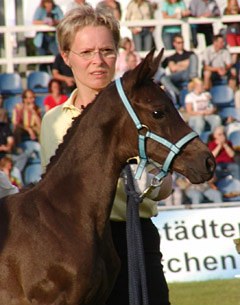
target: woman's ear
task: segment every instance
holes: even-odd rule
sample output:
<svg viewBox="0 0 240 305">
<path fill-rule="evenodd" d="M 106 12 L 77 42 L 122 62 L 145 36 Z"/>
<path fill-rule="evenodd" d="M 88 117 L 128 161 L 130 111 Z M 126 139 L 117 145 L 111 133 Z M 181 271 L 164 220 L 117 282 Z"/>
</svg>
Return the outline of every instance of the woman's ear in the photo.
<svg viewBox="0 0 240 305">
<path fill-rule="evenodd" d="M 66 65 L 67 65 L 71 68 L 70 62 L 69 59 L 69 52 L 63 51 L 60 52 L 60 53 Z"/>
</svg>

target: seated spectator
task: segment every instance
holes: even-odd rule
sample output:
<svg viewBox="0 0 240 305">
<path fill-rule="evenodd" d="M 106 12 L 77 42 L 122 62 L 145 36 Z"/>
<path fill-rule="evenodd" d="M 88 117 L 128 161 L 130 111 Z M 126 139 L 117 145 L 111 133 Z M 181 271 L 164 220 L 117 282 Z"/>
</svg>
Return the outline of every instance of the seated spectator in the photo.
<svg viewBox="0 0 240 305">
<path fill-rule="evenodd" d="M 138 62 L 138 57 L 135 52 L 131 52 L 127 54 L 126 57 L 126 65 L 127 63 L 126 71 L 131 70 L 132 70 L 137 66 Z"/>
<path fill-rule="evenodd" d="M 238 85 L 238 82 L 236 77 L 230 77 L 228 84 L 230 88 L 234 91 L 234 101 L 235 107 L 236 109 L 240 109 L 240 89 Z"/>
<path fill-rule="evenodd" d="M 226 40 L 227 44 L 231 47 L 240 46 L 240 23 L 235 21 L 235 22 L 226 23 Z M 225 9 L 224 10 L 223 15 L 239 15 L 240 13 L 240 8 L 237 0 L 227 0 L 227 5 Z M 238 55 L 239 54 L 235 53 L 233 54 L 232 55 L 232 62 L 235 64 L 237 61 Z"/>
<path fill-rule="evenodd" d="M 80 5 L 82 5 L 87 4 L 85 0 L 74 0 L 70 2 L 67 7 L 66 12 L 72 9 L 76 8 Z"/>
<path fill-rule="evenodd" d="M 76 86 L 72 71 L 70 67 L 65 63 L 60 53 L 58 53 L 55 58 L 52 68 L 52 74 L 53 78 L 58 80 L 62 82 L 63 92 L 64 93 L 68 95 L 70 95 L 72 91 L 76 88 Z"/>
<path fill-rule="evenodd" d="M 183 0 L 166 0 L 163 2 L 162 9 L 162 17 L 165 19 L 180 19 L 189 16 L 190 12 L 187 8 Z M 173 39 L 176 34 L 181 34 L 181 26 L 179 25 L 176 25 L 172 26 L 163 26 L 162 31 L 162 38 L 164 45 L 165 49 L 173 49 Z"/>
<path fill-rule="evenodd" d="M 217 166 L 216 167 L 216 174 L 218 178 L 221 178 L 224 174 L 227 175 L 232 175 L 232 177 L 239 180 L 240 178 L 239 170 L 239 166 L 235 161 L 234 156 L 235 158 L 235 152 L 232 146 L 232 143 L 227 139 L 224 126 L 220 126 L 216 127 L 209 139 L 208 146 L 215 158 Z"/>
<path fill-rule="evenodd" d="M 218 80 L 227 80 L 230 75 L 230 70 L 232 66 L 231 54 L 230 54 L 229 50 L 225 48 L 225 44 L 224 39 L 222 35 L 215 35 L 213 41 L 213 45 L 207 47 L 204 53 L 203 64 L 204 89 L 209 90 L 214 82 Z"/>
<path fill-rule="evenodd" d="M 14 138 L 17 145 L 21 143 L 22 141 L 27 139 L 34 140 L 38 140 L 39 134 L 40 134 L 41 118 L 40 110 L 35 103 L 35 95 L 33 91 L 27 88 L 22 94 L 22 103 L 16 104 L 13 110 L 12 123 L 13 124 Z"/>
<path fill-rule="evenodd" d="M 214 0 L 191 0 L 189 4 L 190 15 L 193 17 L 203 17 L 208 18 L 219 17 L 220 15 L 220 10 L 216 1 Z M 199 33 L 203 33 L 205 37 L 207 47 L 213 43 L 213 38 L 214 34 L 213 30 L 213 26 L 211 22 L 207 23 L 209 24 L 199 24 L 193 25 L 191 26 L 192 34 L 193 46 L 196 48 L 198 44 L 197 38 L 197 34 Z"/>
<path fill-rule="evenodd" d="M 13 152 L 14 144 L 14 139 L 10 124 L 9 124 L 6 111 L 4 109 L 0 109 L 0 158 L 5 156 L 6 154 L 10 154 Z"/>
<path fill-rule="evenodd" d="M 146 20 L 153 19 L 154 10 L 150 2 L 146 0 L 131 0 L 128 5 L 127 7 L 126 14 L 126 20 L 132 21 L 137 20 Z M 136 51 L 150 51 L 153 45 L 153 37 L 152 33 L 154 29 L 153 27 L 131 27 L 130 30 L 132 31 L 133 39 Z"/>
<path fill-rule="evenodd" d="M 214 131 L 216 127 L 221 125 L 221 120 L 220 115 L 216 114 L 217 110 L 215 106 L 211 103 L 211 94 L 203 89 L 203 81 L 198 78 L 194 78 L 189 84 L 189 88 L 188 88 L 190 92 L 186 95 L 185 99 L 185 103 L 186 111 L 189 116 L 189 120 L 188 122 L 190 127 L 196 132 L 200 135 L 205 129 L 207 123 L 209 124 L 212 132 Z"/>
<path fill-rule="evenodd" d="M 97 4 L 97 8 L 99 8 L 107 10 L 112 13 L 117 20 L 120 20 L 122 15 L 121 7 L 120 2 L 113 0 L 103 0 L 105 1 L 101 1 Z"/>
<path fill-rule="evenodd" d="M 4 172 L 8 178 L 11 184 L 19 189 L 23 186 L 22 181 L 21 175 L 19 171 L 17 173 L 19 174 L 15 175 L 14 176 L 13 169 L 13 163 L 12 159 L 8 156 L 6 156 L 0 159 L 0 171 Z M 16 171 L 15 172 L 16 174 Z M 21 176 L 18 176 L 19 175 Z"/>
<path fill-rule="evenodd" d="M 239 46 L 240 44 L 240 26 L 239 22 L 232 22 L 230 23 L 226 23 L 227 26 L 226 31 L 226 40 L 228 45 L 231 46 Z M 239 15 L 240 13 L 240 8 L 237 0 L 227 0 L 227 5 L 225 9 L 224 10 L 223 15 Z"/>
<path fill-rule="evenodd" d="M 183 192 L 181 188 L 177 183 L 177 180 L 180 174 L 173 172 L 172 175 L 172 191 L 171 195 L 166 198 L 162 201 L 159 203 L 162 203 L 167 206 L 175 205 L 178 206 L 182 204 L 184 200 L 183 196 Z"/>
<path fill-rule="evenodd" d="M 12 130 L 10 125 L 8 121 L 7 114 L 5 111 L 0 111 L 0 158 L 6 157 L 7 156 L 11 156 L 14 166 L 13 170 L 15 171 L 13 172 L 18 172 L 18 178 L 22 174 L 25 167 L 29 159 L 32 155 L 33 151 L 32 150 L 28 151 L 24 151 L 19 147 L 15 147 L 15 142 Z"/>
<path fill-rule="evenodd" d="M 211 180 L 204 183 L 198 184 L 193 184 L 186 178 L 182 176 L 182 177 L 178 179 L 177 183 L 181 186 L 184 193 L 192 205 L 193 204 L 198 204 L 206 202 L 206 200 L 210 202 L 216 203 L 220 203 L 223 201 L 223 197 L 221 192 L 217 187 L 215 183 L 216 179 L 215 177 L 211 179 Z"/>
<path fill-rule="evenodd" d="M 41 0 L 39 5 L 36 10 L 34 14 L 33 20 L 33 24 L 37 25 L 41 25 L 46 24 L 50 26 L 57 26 L 59 22 L 63 17 L 63 13 L 60 6 L 56 5 L 53 0 Z M 37 33 L 34 39 L 34 44 L 37 51 L 37 55 L 46 55 L 50 54 L 57 55 L 58 49 L 56 37 L 56 33 L 53 31 L 48 32 L 37 32 Z M 40 65 L 40 70 L 46 71 L 48 72 L 47 66 L 47 64 Z"/>
<path fill-rule="evenodd" d="M 68 99 L 68 96 L 63 94 L 62 91 L 61 81 L 55 79 L 51 79 L 49 83 L 48 90 L 50 94 L 45 97 L 44 102 L 45 110 L 46 112 L 54 107 L 63 103 Z"/>
<path fill-rule="evenodd" d="M 116 66 L 116 70 L 115 77 L 119 77 L 123 75 L 124 72 L 128 70 L 126 59 L 127 54 L 134 52 L 137 57 L 137 63 L 140 63 L 141 60 L 140 57 L 137 52 L 134 51 L 134 45 L 132 40 L 128 37 L 124 37 L 121 41 L 120 44 L 120 48 L 119 53 L 117 59 Z"/>
<path fill-rule="evenodd" d="M 19 188 L 12 184 L 8 176 L 4 171 L 0 170 L 0 198 L 6 197 L 6 196 L 14 194 L 19 192 Z"/>
<path fill-rule="evenodd" d="M 186 51 L 184 48 L 184 41 L 182 35 L 176 34 L 173 39 L 173 45 L 176 52 L 172 56 L 166 57 L 162 63 L 163 68 L 168 68 L 171 74 L 167 75 L 160 75 L 160 80 L 167 90 L 173 93 L 178 97 L 182 88 L 182 84 L 188 82 L 192 79 L 198 77 L 198 57 L 194 52 L 190 51 Z"/>
</svg>

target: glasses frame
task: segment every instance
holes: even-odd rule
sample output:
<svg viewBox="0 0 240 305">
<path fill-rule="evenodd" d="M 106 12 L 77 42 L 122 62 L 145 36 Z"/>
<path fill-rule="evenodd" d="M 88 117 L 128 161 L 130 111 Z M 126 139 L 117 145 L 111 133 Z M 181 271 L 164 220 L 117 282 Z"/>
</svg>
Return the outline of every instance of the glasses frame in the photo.
<svg viewBox="0 0 240 305">
<path fill-rule="evenodd" d="M 77 52 L 71 49 L 69 51 L 73 53 L 81 58 L 83 58 L 85 60 L 92 60 L 97 53 L 103 57 L 103 58 L 107 58 L 112 59 L 117 57 L 117 53 L 115 49 L 106 49 L 92 50 L 88 50 L 80 52 Z"/>
</svg>

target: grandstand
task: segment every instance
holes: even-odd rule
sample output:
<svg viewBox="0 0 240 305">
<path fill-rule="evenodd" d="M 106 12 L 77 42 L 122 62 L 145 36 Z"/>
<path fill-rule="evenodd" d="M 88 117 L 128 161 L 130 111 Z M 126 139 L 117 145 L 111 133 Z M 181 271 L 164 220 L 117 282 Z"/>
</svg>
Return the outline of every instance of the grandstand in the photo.
<svg viewBox="0 0 240 305">
<path fill-rule="evenodd" d="M 239 229 L 240 225 L 236 215 L 239 215 L 240 200 L 240 191 L 239 184 L 231 180 L 231 175 L 226 175 L 220 184 L 229 196 L 224 197 L 224 202 L 214 203 L 195 204 L 188 201 L 182 201 L 182 197 L 177 197 L 179 189 L 174 186 L 174 193 L 167 201 L 159 202 L 158 209 L 160 213 L 160 219 L 156 219 L 161 234 L 165 233 L 164 248 L 175 253 L 176 248 L 172 246 L 171 240 L 172 236 L 166 234 L 174 232 L 174 242 L 179 244 L 180 249 L 188 248 L 189 254 L 181 250 L 181 259 L 185 265 L 185 275 L 188 279 L 190 271 L 194 270 L 191 275 L 193 280 L 203 280 L 199 277 L 198 263 L 204 271 L 204 280 L 218 278 L 219 272 L 210 270 L 210 257 L 216 258 L 216 269 L 220 268 L 225 278 L 232 278 L 238 271 L 240 264 L 232 242 L 233 238 L 239 237 Z M 21 90 L 26 89 L 28 82 L 28 78 L 32 71 L 38 70 L 38 65 L 42 63 L 53 63 L 54 55 L 36 56 L 30 47 L 30 54 L 27 45 L 37 31 L 55 31 L 54 27 L 32 25 L 30 12 L 34 11 L 39 1 L 20 0 L 17 7 L 14 1 L 0 0 L 4 11 L 0 28 L 0 38 L 3 42 L 0 46 L 0 75 L 14 73 L 21 75 L 22 85 Z M 215 34 L 225 26 L 225 22 L 240 21 L 240 15 L 207 19 L 190 18 L 183 20 L 169 19 L 164 21 L 161 17 L 161 7 L 162 1 L 157 1 L 159 6 L 154 20 L 138 21 L 125 21 L 123 16 L 121 23 L 121 36 L 132 36 L 129 28 L 137 25 L 155 26 L 154 34 L 155 44 L 159 51 L 162 47 L 161 33 L 163 25 L 181 25 L 186 50 L 191 50 L 190 24 L 213 22 Z M 226 100 L 222 92 L 219 97 L 215 98 L 219 92 L 216 88 L 211 91 L 216 104 L 222 102 L 221 115 L 227 119 L 223 122 L 234 127 L 233 133 L 240 130 L 239 110 L 234 109 L 234 92 L 228 86 Z M 39 145 L 26 142 L 21 145 L 22 150 L 32 149 L 29 161 L 23 174 L 26 184 L 40 179 L 40 168 Z M 171 281 L 183 279 L 174 269 L 179 262 L 180 258 L 171 252 L 172 257 L 167 259 L 168 271 L 172 277 Z M 14 98 L 7 96 L 3 105 L 10 117 L 12 113 L 12 106 L 20 101 L 20 92 L 11 94 Z M 203 35 L 198 35 L 199 45 L 194 51 L 198 56 L 201 62 L 203 52 L 206 47 Z M 46 84 L 43 92 L 37 92 L 37 100 L 44 114 L 42 101 L 47 89 Z M 196 229 L 196 236 L 192 237 L 196 245 L 195 249 L 186 241 L 190 238 L 186 235 L 191 233 Z M 209 245 L 197 256 L 194 251 L 203 247 L 204 237 Z M 239 153 L 239 143 L 236 134 L 231 136 Z M 240 47 L 229 47 L 230 53 L 240 53 Z M 68 1 L 55 0 L 64 10 Z M 210 130 L 206 130 L 202 137 L 203 141 L 207 142 Z M 225 7 L 226 1 L 218 0 L 221 11 Z M 121 4 L 124 12 L 129 1 L 123 0 Z M 214 255 L 210 251 L 212 242 L 216 243 Z M 229 116 L 235 117 L 234 122 L 226 122 Z M 165 51 L 164 57 L 171 54 L 173 50 Z M 223 249 L 221 244 L 227 244 L 227 250 Z M 145 56 L 146 52 L 140 52 L 141 57 Z M 211 231 L 212 236 L 203 236 Z M 88 2 L 95 5 L 98 0 Z M 197 235 L 201 229 L 202 236 Z M 11 17 L 14 10 L 15 18 Z M 169 253 L 165 249 L 167 258 Z M 201 74 L 201 65 L 198 73 Z M 220 233 L 213 229 L 218 228 Z M 186 236 L 180 238 L 181 234 Z M 1 76 L 0 77 L 0 88 L 1 86 Z M 217 221 L 213 221 L 217 216 Z M 51 71 L 48 76 L 51 77 Z"/>
</svg>

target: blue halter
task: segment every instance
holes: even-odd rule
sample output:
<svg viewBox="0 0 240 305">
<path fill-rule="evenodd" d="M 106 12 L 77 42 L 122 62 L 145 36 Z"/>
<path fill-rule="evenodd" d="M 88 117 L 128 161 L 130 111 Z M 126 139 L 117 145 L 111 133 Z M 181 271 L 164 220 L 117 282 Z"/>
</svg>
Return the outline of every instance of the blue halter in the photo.
<svg viewBox="0 0 240 305">
<path fill-rule="evenodd" d="M 191 132 L 178 141 L 174 144 L 165 139 L 150 131 L 148 127 L 142 124 L 141 123 L 138 118 L 126 96 L 124 92 L 120 78 L 114 80 L 120 97 L 121 97 L 122 101 L 135 124 L 138 131 L 146 129 L 145 135 L 138 133 L 138 142 L 140 162 L 135 175 L 135 179 L 140 179 L 143 171 L 145 167 L 148 162 L 148 157 L 147 157 L 145 148 L 146 146 L 146 138 L 150 138 L 165 146 L 170 150 L 168 155 L 165 160 L 160 172 L 154 177 L 158 182 L 158 186 L 162 180 L 167 174 L 169 170 L 171 164 L 174 158 L 180 151 L 183 146 L 194 138 L 199 135 L 195 132 Z M 151 186 L 157 186 L 156 184 Z"/>
</svg>

